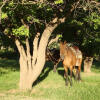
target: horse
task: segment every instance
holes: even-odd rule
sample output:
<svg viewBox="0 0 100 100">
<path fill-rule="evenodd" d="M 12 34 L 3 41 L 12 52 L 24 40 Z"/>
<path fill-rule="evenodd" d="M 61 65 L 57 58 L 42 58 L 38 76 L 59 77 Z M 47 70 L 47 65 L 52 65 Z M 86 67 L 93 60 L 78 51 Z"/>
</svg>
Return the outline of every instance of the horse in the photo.
<svg viewBox="0 0 100 100">
<path fill-rule="evenodd" d="M 81 80 L 80 74 L 82 61 L 82 53 L 78 48 L 74 46 L 70 47 L 67 45 L 66 41 L 64 42 L 60 42 L 60 57 L 63 61 L 64 71 L 65 69 L 65 75 L 64 75 L 66 79 L 66 85 L 68 85 L 68 68 L 70 71 L 70 84 L 72 87 L 72 75 L 73 69 L 76 67 L 74 66 L 78 66 L 78 69 L 76 71 L 77 75 L 76 73 L 76 78 L 77 80 Z"/>
<path fill-rule="evenodd" d="M 54 65 L 53 71 L 56 72 L 57 66 L 60 61 L 60 51 L 57 49 L 48 49 L 47 47 L 46 54 L 46 61 L 51 61 Z"/>
</svg>

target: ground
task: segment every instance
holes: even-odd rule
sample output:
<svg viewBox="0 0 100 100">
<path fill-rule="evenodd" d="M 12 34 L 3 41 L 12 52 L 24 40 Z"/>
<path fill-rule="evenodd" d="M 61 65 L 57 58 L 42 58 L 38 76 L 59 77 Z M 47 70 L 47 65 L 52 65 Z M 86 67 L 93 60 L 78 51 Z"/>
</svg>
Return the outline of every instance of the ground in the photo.
<svg viewBox="0 0 100 100">
<path fill-rule="evenodd" d="M 87 73 L 81 72 L 82 82 L 76 82 L 73 78 L 73 84 L 72 88 L 69 84 L 66 88 L 65 83 L 65 81 L 63 76 L 64 74 L 64 70 L 61 63 L 58 66 L 57 71 L 55 74 L 53 71 L 53 65 L 50 63 L 48 63 L 46 64 L 44 69 L 37 81 L 34 83 L 33 88 L 32 90 L 28 91 L 23 91 L 19 90 L 19 67 L 18 60 L 4 59 L 0 59 L 0 100 L 100 100 L 100 62 L 94 62 L 92 67 L 92 71 L 91 73 Z"/>
</svg>

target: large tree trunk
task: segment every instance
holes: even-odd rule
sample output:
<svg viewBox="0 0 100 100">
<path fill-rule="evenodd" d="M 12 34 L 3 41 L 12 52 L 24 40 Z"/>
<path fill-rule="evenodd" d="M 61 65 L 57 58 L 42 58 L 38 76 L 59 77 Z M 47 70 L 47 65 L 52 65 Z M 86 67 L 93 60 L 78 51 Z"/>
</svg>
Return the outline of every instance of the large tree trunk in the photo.
<svg viewBox="0 0 100 100">
<path fill-rule="evenodd" d="M 23 58 L 23 57 L 20 56 L 20 62 L 19 60 L 20 64 L 20 81 L 19 86 L 20 84 L 20 89 L 31 89 L 32 87 L 32 82 L 33 84 L 32 79 L 32 71 L 30 71 L 28 67 L 29 67 L 27 63 Z"/>
<path fill-rule="evenodd" d="M 86 57 L 86 59 L 84 61 L 84 72 L 88 72 L 87 73 L 91 72 L 91 67 L 93 62 L 93 58 L 91 57 Z"/>
<path fill-rule="evenodd" d="M 18 50 L 20 54 L 20 61 L 19 59 L 20 67 L 20 81 L 19 86 L 20 84 L 20 89 L 32 89 L 32 85 L 38 77 L 40 74 L 44 66 L 45 62 L 45 54 L 46 48 L 49 38 L 51 35 L 51 34 L 57 25 L 53 25 L 55 26 L 48 26 L 44 31 L 42 35 L 38 46 L 39 34 L 37 34 L 33 42 L 34 48 L 33 55 L 30 54 L 30 49 L 28 39 L 26 39 L 26 51 L 24 48 L 21 44 L 19 40 L 17 38 L 15 42 L 17 46 Z"/>
</svg>

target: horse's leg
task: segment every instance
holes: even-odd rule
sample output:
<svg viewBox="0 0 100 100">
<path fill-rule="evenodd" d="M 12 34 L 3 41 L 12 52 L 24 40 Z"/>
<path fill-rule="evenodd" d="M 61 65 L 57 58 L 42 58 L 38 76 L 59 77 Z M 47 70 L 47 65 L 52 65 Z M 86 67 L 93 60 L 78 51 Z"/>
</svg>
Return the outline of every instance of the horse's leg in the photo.
<svg viewBox="0 0 100 100">
<path fill-rule="evenodd" d="M 77 70 L 76 66 L 74 66 L 72 72 L 74 76 L 74 79 L 77 80 L 77 78 L 78 74 L 76 73 L 78 73 Z"/>
<path fill-rule="evenodd" d="M 77 67 L 76 70 L 75 80 L 81 80 L 80 75 L 80 66 L 75 66 Z"/>
<path fill-rule="evenodd" d="M 72 76 L 73 66 L 71 66 L 70 69 L 70 84 L 72 87 Z"/>
<path fill-rule="evenodd" d="M 80 71 L 81 73 L 81 69 L 82 57 L 79 62 L 80 62 L 80 65 L 78 67 L 78 80 L 80 81 L 81 80 Z"/>
<path fill-rule="evenodd" d="M 78 73 L 77 75 L 78 72 L 76 66 L 73 68 L 74 79 L 77 80 L 77 79 Z"/>
<path fill-rule="evenodd" d="M 78 69 L 76 67 L 76 72 L 75 79 L 77 82 L 78 78 Z"/>
<path fill-rule="evenodd" d="M 81 66 L 78 66 L 78 78 L 79 82 L 81 79 L 80 74 L 81 70 Z"/>
<path fill-rule="evenodd" d="M 77 82 L 78 78 L 78 66 L 75 66 L 73 69 L 74 73 L 74 77 Z"/>
<path fill-rule="evenodd" d="M 66 83 L 65 81 L 66 86 L 68 86 L 68 67 L 64 66 L 65 71 L 65 75 L 64 75 L 66 79 Z"/>
</svg>

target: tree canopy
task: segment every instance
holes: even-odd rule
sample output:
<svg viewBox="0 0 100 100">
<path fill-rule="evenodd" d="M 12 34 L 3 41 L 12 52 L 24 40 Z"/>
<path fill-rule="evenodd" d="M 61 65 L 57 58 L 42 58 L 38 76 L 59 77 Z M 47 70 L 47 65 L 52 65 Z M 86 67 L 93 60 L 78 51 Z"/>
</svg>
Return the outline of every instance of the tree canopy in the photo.
<svg viewBox="0 0 100 100">
<path fill-rule="evenodd" d="M 99 49 L 100 49 L 98 45 L 100 41 L 100 15 L 99 17 L 100 11 L 100 4 L 99 0 L 91 0 L 93 1 L 87 0 L 75 0 L 77 1 L 57 0 L 52 1 L 50 0 L 38 0 L 40 1 L 32 0 L 5 0 L 0 2 L 0 3 L 2 11 L 1 17 L 2 25 L 3 32 L 10 37 L 11 36 L 15 36 L 19 38 L 25 37 L 29 37 L 33 36 L 38 32 L 42 33 L 46 26 L 47 25 L 52 21 L 52 19 L 56 17 L 61 18 L 65 16 L 69 11 L 72 6 L 74 6 L 74 10 L 71 17 L 67 19 L 70 19 L 66 21 L 65 22 L 65 26 L 63 23 L 62 27 L 66 28 L 63 30 L 66 31 L 66 36 L 72 38 L 69 40 L 74 40 L 75 43 L 76 39 L 78 40 L 79 44 L 81 44 L 83 48 L 86 52 L 88 48 L 89 53 L 90 52 L 89 50 L 90 47 L 90 50 L 95 48 L 97 49 L 90 53 L 92 53 L 95 51 L 97 52 L 95 53 L 99 53 Z M 65 33 L 62 29 L 59 33 Z M 69 41 L 68 38 L 67 39 L 66 37 L 67 41 Z M 68 32 L 71 34 L 67 34 Z M 74 3 L 75 1 L 75 5 Z"/>
</svg>

